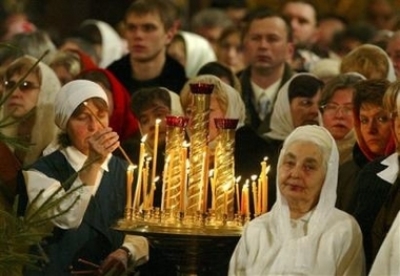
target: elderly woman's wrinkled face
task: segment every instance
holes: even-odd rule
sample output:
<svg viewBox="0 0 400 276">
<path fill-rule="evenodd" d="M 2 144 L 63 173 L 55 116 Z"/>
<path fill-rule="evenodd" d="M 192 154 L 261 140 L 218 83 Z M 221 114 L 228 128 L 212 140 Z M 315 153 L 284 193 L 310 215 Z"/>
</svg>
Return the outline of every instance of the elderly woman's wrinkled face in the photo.
<svg viewBox="0 0 400 276">
<path fill-rule="evenodd" d="M 82 108 L 77 114 L 73 114 L 68 121 L 67 126 L 67 133 L 70 140 L 73 146 L 83 153 L 87 155 L 89 151 L 88 139 L 98 131 L 109 125 L 109 117 L 107 109 L 101 109 L 90 100 L 87 100 L 87 108 Z M 95 118 L 94 113 L 96 116 Z"/>
<path fill-rule="evenodd" d="M 282 157 L 278 170 L 279 188 L 282 195 L 289 203 L 297 203 L 308 204 L 311 209 L 317 204 L 322 187 L 325 178 L 326 170 L 321 149 L 314 143 L 306 141 L 295 141 L 287 147 L 287 149 Z"/>
<path fill-rule="evenodd" d="M 318 125 L 319 104 L 321 92 L 320 90 L 312 97 L 296 97 L 291 100 L 290 105 L 290 109 L 294 128 L 301 126 L 308 125 Z"/>
<path fill-rule="evenodd" d="M 30 73 L 19 86 L 15 89 L 10 97 L 6 100 L 5 105 L 5 114 L 11 114 L 15 118 L 20 118 L 24 116 L 36 106 L 38 101 L 40 90 L 40 80 L 38 76 L 34 73 Z M 6 94 L 8 93 L 23 76 L 23 74 L 16 73 L 4 82 L 3 85 Z"/>
</svg>

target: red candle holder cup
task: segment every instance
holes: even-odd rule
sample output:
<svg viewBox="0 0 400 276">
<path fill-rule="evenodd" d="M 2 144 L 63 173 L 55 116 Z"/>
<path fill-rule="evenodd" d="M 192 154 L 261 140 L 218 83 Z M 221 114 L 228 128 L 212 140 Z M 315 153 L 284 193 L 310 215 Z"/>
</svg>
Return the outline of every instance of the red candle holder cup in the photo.
<svg viewBox="0 0 400 276">
<path fill-rule="evenodd" d="M 193 83 L 191 84 L 190 85 L 190 89 L 192 93 L 197 94 L 211 94 L 214 88 L 214 84 L 204 83 Z"/>
<path fill-rule="evenodd" d="M 238 119 L 226 118 L 215 118 L 214 120 L 215 124 L 218 129 L 236 129 L 239 120 Z"/>
<path fill-rule="evenodd" d="M 169 115 L 171 116 L 166 116 L 165 121 L 166 119 L 166 124 L 167 126 L 176 127 L 180 127 L 182 128 L 187 126 L 188 122 L 189 119 L 185 117 L 179 116 L 173 116 Z"/>
</svg>

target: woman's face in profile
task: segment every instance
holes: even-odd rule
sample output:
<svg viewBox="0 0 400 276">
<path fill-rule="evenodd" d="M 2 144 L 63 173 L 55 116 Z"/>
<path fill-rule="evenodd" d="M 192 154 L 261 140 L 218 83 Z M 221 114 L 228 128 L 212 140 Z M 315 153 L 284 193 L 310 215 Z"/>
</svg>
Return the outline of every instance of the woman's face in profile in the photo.
<svg viewBox="0 0 400 276">
<path fill-rule="evenodd" d="M 317 203 L 325 177 L 326 169 L 323 163 L 323 154 L 319 147 L 314 143 L 307 141 L 295 141 L 287 147 L 278 168 L 279 189 L 289 203 L 294 203 L 309 204 L 311 210 Z"/>
</svg>

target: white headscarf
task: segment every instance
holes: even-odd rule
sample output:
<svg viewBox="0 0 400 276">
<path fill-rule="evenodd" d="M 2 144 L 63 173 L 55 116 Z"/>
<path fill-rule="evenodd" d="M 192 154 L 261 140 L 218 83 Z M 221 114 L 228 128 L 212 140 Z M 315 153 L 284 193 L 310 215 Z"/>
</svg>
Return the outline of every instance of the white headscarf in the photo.
<svg viewBox="0 0 400 276">
<path fill-rule="evenodd" d="M 326 164 L 326 173 L 323 185 L 320 194 L 318 202 L 308 223 L 308 234 L 302 238 L 297 238 L 297 242 L 293 244 L 293 250 L 292 254 L 298 254 L 298 260 L 302 260 L 305 266 L 310 265 L 313 261 L 312 259 L 315 255 L 311 252 L 319 246 L 314 245 L 320 241 L 315 237 L 318 236 L 329 220 L 330 216 L 335 208 L 339 160 L 339 156 L 335 141 L 329 132 L 323 127 L 312 125 L 298 127 L 290 134 L 284 142 L 278 161 L 278 168 L 288 147 L 295 141 L 309 141 L 316 144 L 321 148 L 327 149 L 330 153 L 327 160 L 323 160 Z M 273 220 L 277 222 L 277 234 L 280 241 L 293 240 L 294 236 L 290 221 L 290 211 L 287 201 L 282 195 L 279 188 L 279 173 L 276 181 L 277 189 L 277 200 L 270 212 Z M 282 265 L 286 260 L 276 262 L 277 265 Z"/>
<path fill-rule="evenodd" d="M 180 98 L 179 95 L 173 92 L 166 88 L 162 88 L 164 89 L 168 92 L 170 97 L 171 103 L 170 110 L 171 108 L 171 115 L 176 116 L 184 116 L 184 113 L 180 102 Z"/>
<path fill-rule="evenodd" d="M 24 165 L 32 164 L 35 161 L 42 155 L 42 151 L 50 144 L 52 140 L 56 138 L 58 130 L 54 123 L 54 100 L 61 87 L 60 81 L 57 76 L 51 68 L 43 62 L 39 62 L 38 65 L 40 70 L 41 76 L 40 82 L 41 84 L 37 102 L 36 105 L 35 122 L 32 130 L 30 143 L 32 144 L 26 154 L 24 161 Z M 2 130 L 3 133 L 8 135 L 15 136 L 18 125 L 16 123 L 8 128 Z M 23 59 L 28 59 L 32 65 L 37 62 L 36 58 L 26 55 L 15 60 L 12 64 L 19 62 Z"/>
<path fill-rule="evenodd" d="M 114 61 L 122 57 L 125 53 L 124 44 L 123 40 L 112 26 L 105 22 L 97 20 L 90 19 L 86 20 L 82 24 L 82 26 L 87 25 L 95 25 L 98 29 L 101 35 L 102 45 L 102 51 L 99 64 L 99 67 L 105 68 L 109 65 Z"/>
<path fill-rule="evenodd" d="M 70 117 L 76 108 L 82 103 L 86 100 L 96 97 L 101 98 L 108 104 L 108 99 L 106 94 L 102 87 L 96 83 L 91 81 L 85 80 L 74 80 L 64 85 L 59 92 L 55 100 L 55 122 L 61 130 L 65 130 L 68 121 Z"/>
<path fill-rule="evenodd" d="M 184 41 L 186 52 L 186 64 L 185 69 L 187 77 L 190 78 L 194 77 L 202 66 L 209 62 L 216 61 L 216 56 L 212 47 L 206 39 L 199 35 L 192 33 L 184 31 L 180 31 L 178 35 L 181 35 Z"/>
<path fill-rule="evenodd" d="M 310 73 L 298 73 L 293 76 L 282 86 L 278 92 L 277 99 L 275 103 L 271 117 L 270 127 L 271 131 L 265 134 L 268 137 L 278 140 L 284 140 L 295 128 L 293 122 L 290 106 L 289 95 L 289 88 L 290 84 L 293 80 L 299 76 L 306 75 L 311 76 L 316 78 L 316 76 Z M 318 117 L 319 125 L 322 125 L 322 119 L 320 115 Z"/>
<path fill-rule="evenodd" d="M 225 118 L 236 119 L 240 120 L 239 121 L 236 130 L 244 125 L 245 117 L 245 107 L 242 99 L 240 93 L 231 86 L 227 84 L 222 81 L 217 77 L 212 75 L 201 75 L 196 77 L 189 80 L 185 85 L 181 92 L 181 98 L 189 93 L 191 93 L 189 84 L 202 82 L 212 84 L 215 86 L 212 94 L 222 94 L 226 96 L 227 100 L 226 110 L 225 114 Z"/>
</svg>

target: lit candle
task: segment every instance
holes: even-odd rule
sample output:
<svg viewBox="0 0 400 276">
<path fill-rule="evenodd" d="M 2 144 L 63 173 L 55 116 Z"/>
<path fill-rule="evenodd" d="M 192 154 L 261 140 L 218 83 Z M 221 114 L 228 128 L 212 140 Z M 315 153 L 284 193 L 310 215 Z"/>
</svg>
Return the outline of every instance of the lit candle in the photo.
<svg viewBox="0 0 400 276">
<path fill-rule="evenodd" d="M 246 198 L 246 216 L 249 216 L 250 214 L 250 202 L 249 197 L 250 199 L 249 190 L 249 180 L 246 180 L 246 194 L 245 192 Z"/>
<path fill-rule="evenodd" d="M 257 197 L 257 187 L 256 185 L 257 175 L 253 175 L 251 176 L 252 182 L 252 188 L 253 204 L 254 212 L 257 216 L 258 215 L 258 211 L 257 208 L 258 204 Z"/>
<path fill-rule="evenodd" d="M 126 172 L 127 176 L 127 196 L 126 209 L 131 208 L 132 204 L 132 188 L 134 177 L 134 169 L 137 167 L 133 165 L 129 165 Z"/>
<path fill-rule="evenodd" d="M 247 215 L 248 213 L 248 209 L 247 209 L 249 204 L 248 203 L 248 189 L 249 183 L 248 185 L 248 180 L 245 181 L 247 182 L 243 185 L 242 190 L 241 207 L 241 211 L 243 215 Z"/>
<path fill-rule="evenodd" d="M 184 205 L 185 199 L 186 182 L 187 176 L 186 162 L 187 160 L 187 151 L 188 145 L 185 141 L 181 149 L 181 160 L 180 158 L 181 165 L 181 169 L 180 184 L 181 182 L 180 189 L 180 211 L 183 212 L 184 212 L 185 208 L 185 203 Z"/>
<path fill-rule="evenodd" d="M 235 181 L 236 182 L 235 185 L 236 200 L 237 206 L 237 213 L 240 214 L 241 214 L 240 198 L 239 189 L 239 182 L 241 178 L 241 176 L 240 176 L 236 178 Z"/>
<path fill-rule="evenodd" d="M 146 166 L 142 171 L 143 177 L 142 175 L 143 182 L 142 180 L 143 186 L 143 209 L 147 209 L 147 208 L 148 202 L 147 204 L 148 198 L 148 192 L 147 194 L 148 186 L 148 178 L 149 174 L 148 171 L 148 167 Z"/>
<path fill-rule="evenodd" d="M 270 169 L 270 166 L 268 166 L 268 167 L 265 171 L 265 176 L 264 174 L 262 184 L 263 188 L 262 199 L 263 203 L 262 208 L 262 213 L 263 213 L 267 212 L 268 206 L 268 177 L 267 175 Z"/>
<path fill-rule="evenodd" d="M 159 179 L 158 175 L 156 178 L 155 176 L 154 182 L 152 184 L 149 199 L 150 197 L 149 202 L 149 207 L 151 210 L 154 206 L 154 193 L 156 189 L 156 184 Z"/>
<path fill-rule="evenodd" d="M 145 158 L 145 143 L 147 136 L 148 135 L 144 135 L 141 140 L 139 156 L 139 160 L 138 177 L 136 184 L 135 197 L 134 195 L 133 203 L 133 207 L 134 209 L 138 207 L 138 201 L 140 200 L 141 192 L 142 176 L 142 172 L 144 164 Z"/>
<path fill-rule="evenodd" d="M 151 183 L 154 183 L 156 173 L 157 159 L 158 148 L 159 132 L 159 128 L 161 121 L 161 119 L 156 119 L 155 125 L 155 129 L 153 151 L 153 157 L 152 170 L 151 179 Z"/>
</svg>

